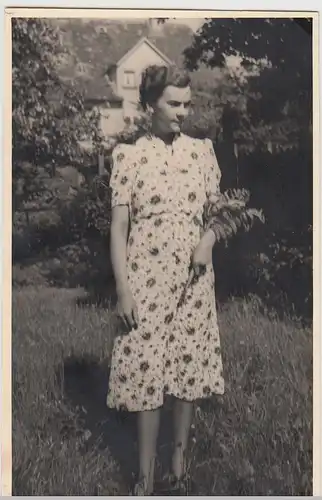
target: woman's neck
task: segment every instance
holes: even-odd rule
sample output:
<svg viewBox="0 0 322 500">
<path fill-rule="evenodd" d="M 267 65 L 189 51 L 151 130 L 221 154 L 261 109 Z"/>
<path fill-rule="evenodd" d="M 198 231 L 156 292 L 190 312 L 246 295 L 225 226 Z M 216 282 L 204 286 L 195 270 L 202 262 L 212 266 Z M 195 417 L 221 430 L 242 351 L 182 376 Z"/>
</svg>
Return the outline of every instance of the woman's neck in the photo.
<svg viewBox="0 0 322 500">
<path fill-rule="evenodd" d="M 166 144 L 167 144 L 171 145 L 174 141 L 177 136 L 178 138 L 179 133 L 170 131 L 171 132 L 166 132 L 162 131 L 157 127 L 153 127 L 152 125 L 151 134 L 160 139 Z"/>
</svg>

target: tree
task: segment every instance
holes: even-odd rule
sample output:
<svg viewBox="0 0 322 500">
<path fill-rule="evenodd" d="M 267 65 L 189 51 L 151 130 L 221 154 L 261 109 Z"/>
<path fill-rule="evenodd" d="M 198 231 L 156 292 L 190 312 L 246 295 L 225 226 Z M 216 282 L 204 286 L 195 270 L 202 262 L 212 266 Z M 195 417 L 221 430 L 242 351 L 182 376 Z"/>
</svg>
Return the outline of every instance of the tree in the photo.
<svg viewBox="0 0 322 500">
<path fill-rule="evenodd" d="M 296 148 L 302 139 L 304 129 L 307 139 L 312 130 L 312 23 L 310 19 L 256 19 L 238 18 L 234 19 L 208 19 L 199 31 L 195 34 L 192 45 L 185 50 L 185 64 L 191 70 L 197 69 L 202 63 L 210 67 L 225 67 L 228 56 L 241 57 L 241 65 L 250 73 L 245 84 L 240 84 L 240 92 L 247 97 L 247 113 L 241 114 L 239 126 L 235 131 L 235 139 L 243 146 L 252 148 L 254 143 L 269 144 L 278 149 Z"/>
<path fill-rule="evenodd" d="M 223 116 L 228 104 L 236 110 L 241 117 L 245 106 L 245 96 L 239 91 L 239 87 L 231 76 L 226 67 L 219 70 L 207 68 L 201 64 L 197 71 L 191 73 L 191 83 L 193 92 L 192 107 L 192 112 L 185 122 L 184 128 L 187 133 L 198 137 L 210 137 L 216 143 L 222 140 L 222 122 Z"/>
<path fill-rule="evenodd" d="M 47 192 L 44 181 L 39 178 L 39 166 L 49 169 L 49 174 L 55 172 L 55 166 L 72 162 L 82 162 L 82 155 L 78 142 L 84 134 L 89 135 L 94 134 L 96 130 L 96 121 L 85 113 L 82 96 L 74 90 L 72 85 L 63 83 L 57 73 L 57 64 L 64 51 L 58 28 L 41 19 L 23 18 L 14 18 L 12 22 L 12 104 L 13 162 L 13 185 L 15 208 L 25 201 L 43 196 Z"/>
</svg>

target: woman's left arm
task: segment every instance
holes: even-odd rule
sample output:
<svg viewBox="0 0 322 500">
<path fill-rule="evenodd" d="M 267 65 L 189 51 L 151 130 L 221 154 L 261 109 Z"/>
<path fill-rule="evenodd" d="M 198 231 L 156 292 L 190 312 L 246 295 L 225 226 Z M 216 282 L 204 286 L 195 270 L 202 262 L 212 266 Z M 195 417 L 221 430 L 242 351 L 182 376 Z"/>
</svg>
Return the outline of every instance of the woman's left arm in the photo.
<svg viewBox="0 0 322 500">
<path fill-rule="evenodd" d="M 207 201 L 208 204 L 215 204 L 220 196 L 220 189 L 221 173 L 211 140 L 207 138 L 204 142 L 204 152 L 203 156 L 205 173 L 205 182 Z M 212 262 L 212 250 L 216 240 L 215 234 L 211 229 L 210 220 L 205 220 L 204 225 L 205 231 L 202 236 L 201 239 L 194 252 L 192 260 L 192 265 L 195 270 Z"/>
</svg>

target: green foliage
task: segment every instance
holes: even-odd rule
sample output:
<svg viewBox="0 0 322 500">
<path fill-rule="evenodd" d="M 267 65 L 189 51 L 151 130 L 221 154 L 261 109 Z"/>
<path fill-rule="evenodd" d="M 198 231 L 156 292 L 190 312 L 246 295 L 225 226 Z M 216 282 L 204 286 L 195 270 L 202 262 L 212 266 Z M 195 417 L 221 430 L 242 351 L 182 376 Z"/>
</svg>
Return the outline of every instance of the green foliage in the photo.
<svg viewBox="0 0 322 500">
<path fill-rule="evenodd" d="M 265 219 L 262 211 L 254 208 L 248 208 L 247 205 L 251 194 L 246 189 L 232 189 L 220 194 L 213 203 L 211 199 L 205 207 L 204 215 L 205 219 L 205 230 L 210 229 L 215 233 L 217 242 L 224 240 L 224 241 L 237 234 L 238 230 L 242 230 L 249 231 L 256 219 L 264 223 Z"/>
<path fill-rule="evenodd" d="M 72 235 L 74 242 L 83 238 L 92 238 L 96 239 L 99 238 L 105 239 L 109 236 L 110 216 L 110 191 L 108 182 L 109 176 L 95 176 L 92 181 L 84 184 L 78 191 L 77 195 L 69 203 L 62 205 L 60 213 L 66 232 Z"/>
<path fill-rule="evenodd" d="M 12 192 L 12 209 L 14 213 L 22 207 L 25 202 L 33 202 L 43 196 L 47 191 L 46 185 L 43 178 L 38 169 L 37 166 L 29 162 L 23 161 L 13 162 Z"/>
<path fill-rule="evenodd" d="M 238 109 L 238 119 L 232 127 L 233 140 L 246 150 L 250 151 L 259 146 L 278 149 L 298 148 L 298 144 L 303 136 L 303 129 L 308 141 L 312 130 L 312 53 L 311 20 L 231 18 L 233 19 L 208 19 L 203 26 L 195 35 L 192 45 L 185 50 L 186 66 L 192 70 L 197 69 L 201 63 L 211 67 L 225 67 L 227 55 L 241 57 L 241 63 L 248 71 L 247 81 L 241 82 L 235 81 L 239 86 L 239 93 L 243 93 L 247 98 L 247 104 L 242 113 Z M 231 102 L 230 107 L 236 111 L 235 105 Z"/>
<path fill-rule="evenodd" d="M 207 19 L 203 26 L 195 35 L 193 43 L 185 52 L 190 69 L 196 69 L 200 61 L 211 66 L 225 66 L 225 56 L 242 56 L 245 68 L 252 65 L 257 61 L 262 61 L 266 59 L 275 67 L 289 68 L 297 65 L 311 67 L 310 54 L 308 50 L 312 27 L 312 19 L 268 18 L 262 18 L 233 18 Z M 310 75 L 302 75 L 298 73 L 298 79 L 310 79 Z M 292 51 L 296 43 L 298 51 Z"/>
<path fill-rule="evenodd" d="M 197 71 L 191 73 L 192 99 L 192 112 L 185 121 L 183 130 L 189 134 L 200 138 L 209 137 L 216 143 L 223 140 L 223 135 L 222 131 L 227 105 L 234 108 L 236 116 L 234 118 L 242 116 L 245 109 L 246 101 L 245 95 L 236 81 L 230 74 L 228 69 L 208 68 L 203 64 L 201 64 Z"/>
<path fill-rule="evenodd" d="M 20 183 L 20 203 L 30 199 L 30 195 L 35 196 L 41 191 L 42 185 L 37 178 L 39 165 L 45 166 L 54 174 L 56 165 L 68 162 L 75 162 L 82 163 L 83 157 L 78 141 L 84 136 L 95 137 L 97 130 L 98 118 L 95 114 L 91 116 L 85 113 L 82 95 L 75 91 L 72 85 L 65 84 L 59 77 L 57 73 L 57 64 L 60 55 L 65 52 L 59 36 L 59 29 L 43 19 L 15 18 L 12 22 L 12 88 L 13 104 L 12 115 L 13 147 L 13 164 L 14 194 L 18 183 Z M 33 165 L 32 169 L 26 170 L 27 163 Z"/>
<path fill-rule="evenodd" d="M 264 248 L 251 258 L 247 266 L 247 271 L 250 278 L 256 282 L 256 288 L 266 302 L 266 303 L 279 304 L 286 309 L 287 304 L 291 304 L 293 309 L 299 313 L 300 312 L 303 317 L 312 318 L 313 298 L 313 289 L 312 285 L 313 273 L 312 226 L 307 231 L 303 231 L 298 235 L 293 231 L 281 231 L 270 236 L 267 240 Z"/>
</svg>

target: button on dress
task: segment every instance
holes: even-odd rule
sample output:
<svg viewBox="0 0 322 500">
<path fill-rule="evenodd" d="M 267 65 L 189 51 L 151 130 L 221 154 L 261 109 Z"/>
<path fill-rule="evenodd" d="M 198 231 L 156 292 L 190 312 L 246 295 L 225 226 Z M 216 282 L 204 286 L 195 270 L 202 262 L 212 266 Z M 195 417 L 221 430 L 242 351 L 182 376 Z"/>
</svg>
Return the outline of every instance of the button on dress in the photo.
<svg viewBox="0 0 322 500">
<path fill-rule="evenodd" d="M 130 411 L 142 411 L 155 409 L 163 405 L 165 393 L 187 401 L 192 401 L 224 392 L 224 385 L 214 286 L 214 273 L 212 263 L 207 266 L 206 272 L 192 288 L 188 288 L 184 303 L 177 307 L 188 280 L 192 254 L 200 240 L 203 223 L 203 211 L 206 201 L 218 194 L 221 175 L 211 141 L 192 138 L 181 133 L 170 146 L 164 143 L 161 139 L 151 135 L 142 136 L 135 144 L 118 144 L 112 153 L 113 165 L 110 182 L 112 193 L 112 206 L 128 204 L 130 217 L 130 229 L 127 247 L 127 266 L 128 282 L 137 305 L 139 318 L 138 329 L 117 336 L 114 342 L 107 399 L 107 406 Z"/>
</svg>

